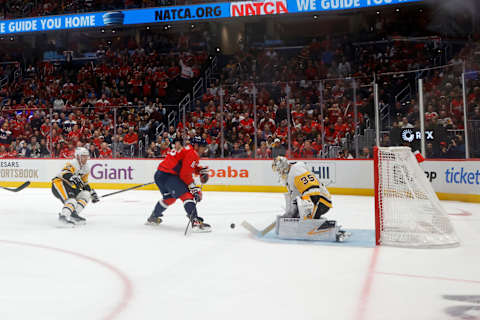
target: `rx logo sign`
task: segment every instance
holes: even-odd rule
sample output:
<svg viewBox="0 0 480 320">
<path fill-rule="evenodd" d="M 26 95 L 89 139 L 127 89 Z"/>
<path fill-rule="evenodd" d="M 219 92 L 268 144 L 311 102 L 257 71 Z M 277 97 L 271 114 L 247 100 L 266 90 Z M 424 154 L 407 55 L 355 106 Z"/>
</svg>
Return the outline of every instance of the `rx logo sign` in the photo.
<svg viewBox="0 0 480 320">
<path fill-rule="evenodd" d="M 415 140 L 421 140 L 421 131 L 416 129 L 406 128 L 401 131 L 401 137 L 403 141 L 409 142 L 409 143 L 414 141 Z M 425 130 L 425 136 L 426 140 L 434 140 L 434 131 L 432 130 Z"/>
</svg>

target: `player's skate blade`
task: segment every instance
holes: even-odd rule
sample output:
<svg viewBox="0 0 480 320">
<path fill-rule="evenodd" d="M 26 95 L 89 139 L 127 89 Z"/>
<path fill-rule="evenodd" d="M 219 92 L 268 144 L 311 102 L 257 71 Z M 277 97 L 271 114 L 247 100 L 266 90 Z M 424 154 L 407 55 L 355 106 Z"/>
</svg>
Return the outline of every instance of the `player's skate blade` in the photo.
<svg viewBox="0 0 480 320">
<path fill-rule="evenodd" d="M 145 225 L 154 226 L 158 226 L 164 221 L 159 217 L 151 217 L 153 216 L 149 217 L 145 223 Z"/>
<path fill-rule="evenodd" d="M 60 228 L 74 228 L 76 225 L 74 221 L 68 219 L 63 215 L 59 214 L 58 223 L 57 227 Z"/>
<path fill-rule="evenodd" d="M 80 216 L 74 211 L 70 216 L 71 220 L 77 225 L 82 225 L 86 224 L 86 219 Z"/>
<path fill-rule="evenodd" d="M 209 224 L 205 223 L 199 219 L 196 219 L 192 221 L 192 232 L 195 233 L 204 233 L 211 232 L 212 230 L 211 226 Z"/>
</svg>

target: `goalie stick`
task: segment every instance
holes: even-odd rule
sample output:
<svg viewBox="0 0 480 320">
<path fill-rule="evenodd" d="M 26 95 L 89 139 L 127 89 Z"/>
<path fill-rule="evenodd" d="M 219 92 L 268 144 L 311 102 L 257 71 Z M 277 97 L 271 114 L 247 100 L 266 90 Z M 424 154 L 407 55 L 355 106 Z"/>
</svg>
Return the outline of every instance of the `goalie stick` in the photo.
<svg viewBox="0 0 480 320">
<path fill-rule="evenodd" d="M 250 232 L 254 235 L 258 237 L 262 237 L 264 236 L 273 229 L 276 225 L 276 221 L 272 222 L 272 223 L 262 230 L 259 230 L 257 229 L 252 225 L 246 221 L 243 221 L 241 225 Z"/>
<path fill-rule="evenodd" d="M 29 181 L 24 182 L 23 184 L 16 188 L 12 188 L 2 187 L 0 185 L 0 188 L 8 191 L 14 192 L 18 192 L 24 189 L 29 186 L 31 182 Z"/>
</svg>

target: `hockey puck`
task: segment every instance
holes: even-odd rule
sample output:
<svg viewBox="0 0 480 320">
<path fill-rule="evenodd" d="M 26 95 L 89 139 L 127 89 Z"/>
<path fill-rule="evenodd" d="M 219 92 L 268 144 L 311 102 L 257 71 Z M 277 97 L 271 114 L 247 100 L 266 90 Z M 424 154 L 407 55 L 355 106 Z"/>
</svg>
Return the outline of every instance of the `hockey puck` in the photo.
<svg viewBox="0 0 480 320">
<path fill-rule="evenodd" d="M 232 222 L 230 226 L 232 230 L 233 229 L 235 228 L 235 224 L 233 223 Z"/>
</svg>

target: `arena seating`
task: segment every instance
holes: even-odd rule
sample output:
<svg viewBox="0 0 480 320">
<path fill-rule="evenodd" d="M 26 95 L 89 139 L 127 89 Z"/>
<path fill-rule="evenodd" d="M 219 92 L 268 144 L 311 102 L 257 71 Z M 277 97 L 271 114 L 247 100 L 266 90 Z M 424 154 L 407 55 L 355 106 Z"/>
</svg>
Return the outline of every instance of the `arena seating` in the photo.
<svg viewBox="0 0 480 320">
<path fill-rule="evenodd" d="M 126 45 L 121 50 L 102 42 L 96 49 L 96 59 L 85 63 L 43 61 L 35 65 L 1 65 L 0 77 L 9 79 L 0 86 L 0 157 L 69 157 L 75 146 L 84 145 L 90 149 L 92 157 L 162 157 L 168 152 L 172 140 L 179 136 L 190 142 L 209 145 L 203 157 L 269 158 L 286 153 L 290 144 L 292 158 L 370 158 L 374 144 L 373 89 L 374 74 L 380 86 L 380 104 L 382 108 L 381 136 L 383 145 L 400 145 L 398 130 L 418 126 L 418 98 L 414 84 L 420 73 L 407 71 L 434 67 L 421 73 L 425 83 L 426 127 L 435 129 L 438 134 L 436 142 L 427 144 L 427 157 L 461 157 L 465 149 L 462 132 L 464 128 L 460 76 L 462 66 L 457 63 L 463 59 L 470 61 L 469 70 L 480 70 L 479 62 L 471 58 L 480 48 L 480 43 L 476 37 L 465 46 L 452 46 L 450 42 L 435 36 L 426 36 L 420 41 L 412 41 L 407 37 L 390 36 L 386 41 L 384 35 L 374 33 L 358 42 L 359 35 L 332 35 L 306 41 L 302 47 L 262 48 L 248 48 L 232 56 L 217 54 L 219 68 L 205 80 L 205 87 L 185 108 L 185 122 L 179 106 L 180 100 L 192 91 L 192 86 L 210 65 L 212 57 L 204 48 L 192 50 L 187 36 L 179 34 L 172 38 L 157 38 L 153 43 L 143 39 L 138 43 L 132 39 L 122 39 Z M 470 110 L 469 120 L 480 121 L 480 84 L 474 75 L 469 81 L 467 97 Z M 221 87 L 224 91 L 223 152 L 222 145 L 220 103 Z M 257 131 L 254 131 L 253 94 L 255 88 Z M 354 98 L 357 103 L 357 126 L 354 121 Z M 288 119 L 291 123 L 291 140 L 288 144 Z M 6 61 L 12 57 L 0 56 L 0 60 Z M 352 78 L 357 79 L 355 93 Z"/>
</svg>

